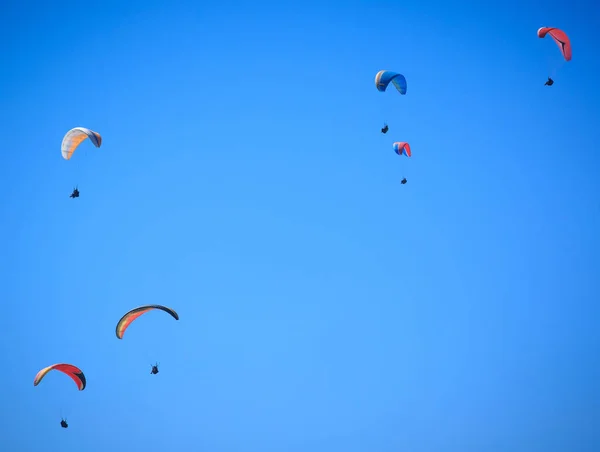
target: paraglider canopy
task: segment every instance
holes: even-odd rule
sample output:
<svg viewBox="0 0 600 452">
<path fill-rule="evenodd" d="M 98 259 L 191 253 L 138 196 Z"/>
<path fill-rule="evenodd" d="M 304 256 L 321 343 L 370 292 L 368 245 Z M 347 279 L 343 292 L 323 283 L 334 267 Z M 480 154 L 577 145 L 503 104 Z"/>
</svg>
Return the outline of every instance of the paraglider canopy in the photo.
<svg viewBox="0 0 600 452">
<path fill-rule="evenodd" d="M 375 79 L 375 83 L 377 90 L 381 92 L 385 92 L 390 82 L 395 86 L 397 90 L 400 94 L 405 95 L 407 91 L 407 83 L 405 77 L 401 74 L 392 71 L 382 70 L 377 73 Z"/>
<path fill-rule="evenodd" d="M 99 133 L 83 127 L 77 127 L 68 131 L 64 136 L 61 147 L 61 152 L 63 159 L 70 160 L 77 147 L 88 137 L 95 147 L 99 148 L 102 143 L 102 138 Z"/>
<path fill-rule="evenodd" d="M 75 383 L 80 391 L 84 390 L 86 386 L 86 379 L 82 371 L 77 367 L 70 364 L 62 364 L 55 364 L 42 369 L 37 373 L 34 379 L 34 386 L 37 386 L 42 380 L 50 371 L 55 370 L 59 371 L 70 377 Z"/>
<path fill-rule="evenodd" d="M 116 329 L 116 334 L 117 338 L 122 339 L 125 332 L 130 325 L 134 321 L 139 317 L 149 311 L 154 310 L 161 310 L 171 315 L 175 320 L 179 320 L 178 314 L 173 310 L 167 307 L 160 305 L 145 305 L 131 310 L 122 317 L 117 324 Z"/>
<path fill-rule="evenodd" d="M 548 33 L 558 46 L 563 56 L 566 61 L 570 61 L 572 57 L 572 53 L 570 41 L 566 33 L 558 28 L 550 27 L 542 27 L 538 29 L 537 34 L 539 38 L 544 38 Z"/>
<path fill-rule="evenodd" d="M 396 153 L 401 156 L 402 155 L 409 157 L 412 155 L 410 145 L 406 142 L 397 142 L 393 143 L 393 148 Z"/>
</svg>

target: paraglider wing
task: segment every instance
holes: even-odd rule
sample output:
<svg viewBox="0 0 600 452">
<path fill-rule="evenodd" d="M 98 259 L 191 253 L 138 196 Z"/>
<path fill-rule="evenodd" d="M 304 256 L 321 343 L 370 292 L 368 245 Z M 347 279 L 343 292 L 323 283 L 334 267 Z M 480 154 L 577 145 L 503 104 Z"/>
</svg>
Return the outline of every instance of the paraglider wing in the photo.
<svg viewBox="0 0 600 452">
<path fill-rule="evenodd" d="M 71 159 L 72 156 L 77 147 L 88 137 L 97 149 L 101 146 L 102 140 L 100 134 L 89 129 L 81 127 L 77 127 L 68 131 L 64 137 L 62 142 L 61 149 L 62 157 L 67 160 Z"/>
<path fill-rule="evenodd" d="M 401 156 L 402 155 L 406 155 L 407 157 L 411 157 L 411 150 L 410 145 L 406 142 L 397 142 L 393 143 L 393 148 L 396 153 Z"/>
<path fill-rule="evenodd" d="M 116 327 L 116 334 L 119 339 L 122 339 L 125 331 L 133 321 L 148 311 L 156 309 L 161 310 L 169 314 L 178 321 L 179 319 L 178 314 L 173 310 L 164 306 L 160 305 L 146 305 L 133 309 L 125 314 L 119 321 Z"/>
<path fill-rule="evenodd" d="M 570 41 L 568 37 L 565 32 L 557 28 L 549 27 L 542 27 L 538 29 L 537 34 L 539 38 L 544 38 L 548 34 L 551 36 L 558 46 L 563 56 L 566 61 L 570 61 L 572 57 L 572 53 Z"/>
<path fill-rule="evenodd" d="M 397 90 L 400 94 L 405 95 L 407 91 L 407 83 L 405 77 L 401 74 L 395 72 L 383 70 L 377 73 L 375 79 L 376 88 L 381 92 L 385 92 L 390 82 L 395 86 Z"/>
<path fill-rule="evenodd" d="M 35 377 L 34 382 L 34 386 L 37 386 L 46 375 L 46 374 L 52 370 L 56 370 L 61 372 L 65 374 L 71 378 L 75 382 L 77 386 L 80 391 L 85 389 L 86 385 L 86 379 L 82 371 L 77 367 L 70 364 L 54 364 L 43 369 L 38 372 Z"/>
</svg>

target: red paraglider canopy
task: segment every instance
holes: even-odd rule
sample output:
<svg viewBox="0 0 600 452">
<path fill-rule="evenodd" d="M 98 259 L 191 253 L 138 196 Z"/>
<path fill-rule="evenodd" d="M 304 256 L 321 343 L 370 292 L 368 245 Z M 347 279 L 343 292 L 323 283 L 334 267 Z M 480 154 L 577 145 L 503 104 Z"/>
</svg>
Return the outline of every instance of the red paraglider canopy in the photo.
<svg viewBox="0 0 600 452">
<path fill-rule="evenodd" d="M 542 27 L 538 29 L 537 34 L 539 38 L 544 38 L 548 34 L 551 36 L 558 46 L 563 56 L 566 61 L 570 61 L 572 57 L 572 53 L 570 41 L 566 33 L 561 30 L 557 28 L 551 27 Z"/>
</svg>

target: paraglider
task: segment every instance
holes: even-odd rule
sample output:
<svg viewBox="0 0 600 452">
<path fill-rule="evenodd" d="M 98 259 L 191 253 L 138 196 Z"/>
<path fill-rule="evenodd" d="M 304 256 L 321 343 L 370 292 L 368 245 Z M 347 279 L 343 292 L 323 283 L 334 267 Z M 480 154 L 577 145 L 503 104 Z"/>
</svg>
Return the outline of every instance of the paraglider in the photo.
<svg viewBox="0 0 600 452">
<path fill-rule="evenodd" d="M 117 324 L 116 329 L 116 335 L 118 339 L 122 339 L 125 332 L 130 325 L 139 317 L 151 310 L 161 310 L 172 316 L 175 320 L 179 320 L 178 314 L 173 310 L 167 307 L 160 305 L 145 305 L 131 310 L 122 317 Z M 156 374 L 159 372 L 158 367 L 158 362 L 154 365 L 152 365 L 151 374 Z"/>
<path fill-rule="evenodd" d="M 95 147 L 99 148 L 102 143 L 102 138 L 100 134 L 84 127 L 77 127 L 68 131 L 63 138 L 61 149 L 62 157 L 67 160 L 70 160 L 73 154 L 78 147 L 88 137 Z"/>
<path fill-rule="evenodd" d="M 79 391 L 83 391 L 86 386 L 86 378 L 80 368 L 70 364 L 61 363 L 59 364 L 55 364 L 41 369 L 36 375 L 33 382 L 34 386 L 38 385 L 50 371 L 55 370 L 64 374 L 71 378 L 75 383 Z M 61 418 L 61 422 L 60 424 L 62 428 L 68 428 L 68 424 L 65 418 Z"/>
<path fill-rule="evenodd" d="M 70 377 L 75 383 L 80 391 L 84 390 L 86 386 L 86 379 L 82 371 L 77 367 L 73 365 L 69 364 L 64 364 L 55 364 L 42 369 L 37 373 L 34 379 L 34 386 L 37 386 L 42 380 L 50 371 L 55 370 L 59 371 Z"/>
<path fill-rule="evenodd" d="M 396 153 L 400 156 L 404 155 L 408 157 L 412 156 L 410 145 L 406 142 L 394 142 L 393 144 L 393 148 Z"/>
<path fill-rule="evenodd" d="M 122 339 L 125 332 L 130 325 L 134 321 L 139 317 L 149 311 L 157 309 L 157 310 L 161 310 L 171 315 L 175 320 L 179 320 L 178 314 L 173 310 L 167 307 L 160 305 L 145 305 L 131 310 L 122 317 L 117 324 L 116 329 L 116 334 L 117 338 Z"/>
<path fill-rule="evenodd" d="M 404 155 L 408 157 L 412 156 L 410 145 L 406 142 L 394 142 L 393 144 L 393 148 L 396 154 L 400 156 Z M 403 185 L 407 183 L 407 179 L 405 177 L 401 180 L 401 184 Z"/>
<path fill-rule="evenodd" d="M 72 157 L 75 151 L 84 140 L 89 139 L 96 148 L 100 147 L 102 143 L 102 138 L 100 134 L 87 128 L 81 127 L 75 127 L 67 132 L 63 138 L 61 146 L 61 155 L 66 160 L 70 160 Z M 76 186 L 69 198 L 79 198 L 79 191 Z"/>
<path fill-rule="evenodd" d="M 564 31 L 557 28 L 551 27 L 540 27 L 537 32 L 537 36 L 540 38 L 545 38 L 547 34 L 554 40 L 558 47 L 563 57 L 564 61 L 569 62 L 572 57 L 572 51 L 571 47 L 570 40 Z M 544 86 L 552 86 L 554 82 L 551 77 L 549 77 Z"/>
<path fill-rule="evenodd" d="M 402 74 L 386 70 L 382 70 L 377 73 L 375 79 L 375 83 L 377 90 L 381 92 L 385 92 L 390 82 L 395 86 L 397 90 L 400 94 L 405 95 L 407 91 L 407 83 L 405 78 Z"/>
<path fill-rule="evenodd" d="M 375 83 L 376 89 L 380 92 L 385 92 L 389 84 L 392 83 L 396 89 L 401 95 L 405 95 L 407 91 L 407 83 L 405 78 L 402 74 L 391 71 L 381 70 L 376 74 L 375 79 Z M 388 133 L 389 128 L 387 123 L 384 123 L 384 127 L 380 131 L 384 134 Z"/>
</svg>

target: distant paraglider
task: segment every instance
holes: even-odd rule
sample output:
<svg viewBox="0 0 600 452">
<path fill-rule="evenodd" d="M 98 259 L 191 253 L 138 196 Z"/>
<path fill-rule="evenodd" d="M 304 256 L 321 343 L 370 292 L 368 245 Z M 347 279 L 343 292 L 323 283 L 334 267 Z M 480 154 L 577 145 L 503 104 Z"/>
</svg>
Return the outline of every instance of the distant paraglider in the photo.
<svg viewBox="0 0 600 452">
<path fill-rule="evenodd" d="M 97 149 L 102 145 L 102 138 L 100 134 L 87 128 L 81 127 L 75 127 L 67 132 L 63 138 L 61 146 L 61 155 L 66 160 L 70 160 L 72 157 L 75 151 L 83 141 L 89 138 L 90 140 Z M 79 198 L 79 191 L 76 186 L 69 198 Z"/>
<path fill-rule="evenodd" d="M 131 310 L 122 317 L 117 324 L 116 329 L 116 334 L 118 339 L 122 339 L 125 332 L 132 322 L 142 315 L 152 310 L 161 310 L 172 316 L 175 320 L 179 320 L 178 314 L 173 310 L 167 307 L 160 305 L 145 305 Z M 159 372 L 158 367 L 158 363 L 151 366 L 151 374 L 155 375 Z"/>
<path fill-rule="evenodd" d="M 545 38 L 547 34 L 554 40 L 558 47 L 562 55 L 563 59 L 567 62 L 572 59 L 572 52 L 570 40 L 566 33 L 558 28 L 550 27 L 540 27 L 537 32 L 537 36 L 540 38 Z M 554 82 L 551 77 L 548 77 L 548 80 L 545 84 L 545 86 L 552 86 Z"/>
<path fill-rule="evenodd" d="M 396 89 L 401 95 L 405 95 L 407 91 L 407 83 L 405 77 L 401 74 L 393 71 L 381 70 L 376 74 L 375 79 L 375 83 L 376 89 L 380 92 L 385 92 L 389 84 L 392 83 Z M 381 131 L 384 134 L 388 133 L 389 128 L 386 122 L 381 130 Z"/>
<path fill-rule="evenodd" d="M 36 375 L 33 382 L 34 386 L 38 385 L 50 371 L 55 370 L 64 374 L 71 378 L 75 383 L 79 391 L 83 391 L 86 386 L 86 378 L 81 369 L 73 365 L 61 363 L 59 364 L 55 364 L 41 369 Z M 62 418 L 60 423 L 62 428 L 69 428 L 66 419 Z"/>
<path fill-rule="evenodd" d="M 393 148 L 396 154 L 400 156 L 405 155 L 403 156 L 411 157 L 412 154 L 410 146 L 407 142 L 394 142 L 393 144 Z M 403 178 L 401 181 L 402 186 L 403 185 L 407 183 L 407 179 Z"/>
<path fill-rule="evenodd" d="M 125 314 L 117 324 L 116 332 L 117 334 L 117 338 L 122 339 L 125 332 L 131 323 L 139 317 L 149 311 L 157 309 L 160 311 L 164 311 L 176 320 L 179 320 L 179 316 L 173 309 L 157 304 L 150 304 L 133 309 Z M 150 375 L 156 375 L 158 372 L 158 362 L 152 366 L 152 370 L 150 370 Z"/>
</svg>

